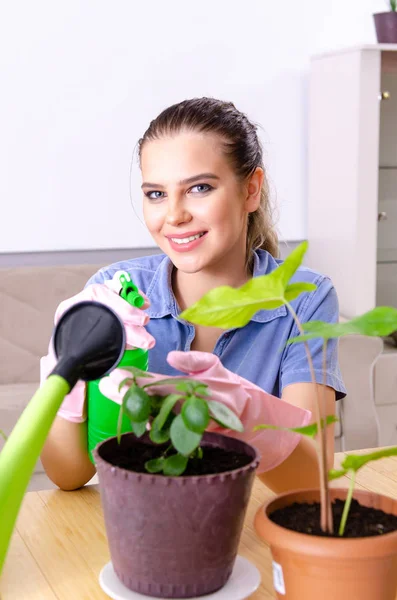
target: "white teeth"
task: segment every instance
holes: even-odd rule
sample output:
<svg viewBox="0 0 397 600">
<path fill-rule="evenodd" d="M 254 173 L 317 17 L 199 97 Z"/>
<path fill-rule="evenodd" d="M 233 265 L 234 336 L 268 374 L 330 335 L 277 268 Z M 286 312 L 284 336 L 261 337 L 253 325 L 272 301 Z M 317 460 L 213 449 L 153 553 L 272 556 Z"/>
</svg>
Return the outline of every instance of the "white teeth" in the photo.
<svg viewBox="0 0 397 600">
<path fill-rule="evenodd" d="M 205 233 L 201 233 L 196 235 L 187 237 L 188 238 L 171 238 L 172 241 L 178 244 L 185 244 L 197 239 L 203 236 L 204 234 Z"/>
</svg>

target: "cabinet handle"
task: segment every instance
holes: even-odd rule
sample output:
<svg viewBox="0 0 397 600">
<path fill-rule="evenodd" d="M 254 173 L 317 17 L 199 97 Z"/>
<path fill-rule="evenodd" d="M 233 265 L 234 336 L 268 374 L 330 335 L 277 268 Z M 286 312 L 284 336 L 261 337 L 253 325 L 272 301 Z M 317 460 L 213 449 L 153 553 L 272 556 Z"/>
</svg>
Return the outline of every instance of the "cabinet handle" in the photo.
<svg viewBox="0 0 397 600">
<path fill-rule="evenodd" d="M 378 214 L 378 221 L 382 221 L 387 220 L 387 213 L 385 212 L 381 212 L 379 213 Z"/>
<path fill-rule="evenodd" d="M 390 92 L 385 90 L 386 91 L 381 92 L 378 97 L 379 100 L 389 100 L 391 96 Z"/>
</svg>

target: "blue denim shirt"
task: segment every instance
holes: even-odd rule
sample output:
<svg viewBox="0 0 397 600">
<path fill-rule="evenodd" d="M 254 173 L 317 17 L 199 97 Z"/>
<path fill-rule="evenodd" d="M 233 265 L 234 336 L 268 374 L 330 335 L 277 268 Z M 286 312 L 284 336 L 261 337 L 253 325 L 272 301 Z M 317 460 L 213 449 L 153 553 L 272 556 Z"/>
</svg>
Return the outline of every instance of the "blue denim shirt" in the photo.
<svg viewBox="0 0 397 600">
<path fill-rule="evenodd" d="M 220 336 L 213 351 L 225 367 L 254 383 L 269 393 L 280 397 L 284 388 L 289 384 L 312 381 L 304 346 L 300 344 L 284 345 L 288 339 L 298 335 L 298 329 L 285 306 L 272 310 L 259 310 L 243 328 L 224 331 Z M 147 311 L 151 319 L 146 327 L 156 340 L 156 346 L 149 351 L 149 370 L 166 375 L 180 374 L 167 364 L 166 358 L 169 351 L 174 350 L 189 351 L 195 334 L 194 326 L 179 318 L 180 311 L 173 293 L 171 282 L 173 264 L 166 255 L 162 254 L 122 261 L 100 269 L 86 284 L 100 283 L 113 277 L 114 273 L 121 269 L 127 271 L 135 284 L 149 297 L 151 305 Z M 301 322 L 320 320 L 328 322 L 338 322 L 339 312 L 337 295 L 330 279 L 307 268 L 300 267 L 290 282 L 312 282 L 318 287 L 315 291 L 303 294 L 291 303 Z M 337 400 L 346 395 L 338 363 L 336 340 L 330 340 L 327 345 L 326 384 L 335 389 Z M 255 252 L 253 277 L 268 274 L 281 263 L 264 250 L 259 250 Z M 322 339 L 316 339 L 309 342 L 317 383 L 323 383 L 322 357 Z"/>
</svg>

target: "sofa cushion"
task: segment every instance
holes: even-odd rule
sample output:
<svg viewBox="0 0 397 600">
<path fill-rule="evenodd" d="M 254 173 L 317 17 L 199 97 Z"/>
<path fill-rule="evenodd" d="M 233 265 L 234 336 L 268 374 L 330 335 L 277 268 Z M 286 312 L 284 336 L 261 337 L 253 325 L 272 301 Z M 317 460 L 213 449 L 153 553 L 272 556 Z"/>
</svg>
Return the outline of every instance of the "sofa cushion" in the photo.
<svg viewBox="0 0 397 600">
<path fill-rule="evenodd" d="M 74 265 L 69 266 L 35 267 L 17 267 L 0 269 L 0 357 L 0 384 L 27 383 L 37 383 L 39 379 L 39 358 L 46 354 L 53 327 L 54 312 L 61 301 L 74 295 L 82 290 L 90 276 L 98 270 L 99 265 Z"/>
</svg>

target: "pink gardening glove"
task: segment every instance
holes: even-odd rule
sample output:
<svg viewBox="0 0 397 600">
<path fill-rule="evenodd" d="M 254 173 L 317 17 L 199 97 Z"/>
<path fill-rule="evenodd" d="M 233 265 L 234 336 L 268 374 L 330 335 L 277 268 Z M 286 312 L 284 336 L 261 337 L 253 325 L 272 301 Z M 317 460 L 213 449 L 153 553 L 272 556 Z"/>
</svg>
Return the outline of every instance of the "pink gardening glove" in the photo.
<svg viewBox="0 0 397 600">
<path fill-rule="evenodd" d="M 296 407 L 264 391 L 255 385 L 225 368 L 217 356 L 211 353 L 192 351 L 188 352 L 172 351 L 167 355 L 167 362 L 176 369 L 208 385 L 211 399 L 221 402 L 235 412 L 244 425 L 244 432 L 240 433 L 222 428 L 213 421 L 208 429 L 246 441 L 258 449 L 261 455 L 261 459 L 257 472 L 261 473 L 272 469 L 279 465 L 293 452 L 300 440 L 300 435 L 291 432 L 268 430 L 253 432 L 255 426 L 261 424 L 275 425 L 285 427 L 298 427 L 308 424 L 311 416 L 310 411 Z M 132 376 L 126 371 L 117 369 L 100 382 L 100 389 L 104 395 L 120 404 L 126 389 L 124 388 L 118 393 L 118 386 L 123 379 Z M 155 386 L 147 389 L 148 393 L 156 393 L 162 395 L 171 393 L 176 390 L 171 384 Z M 151 379 L 137 378 L 138 384 L 148 383 Z M 154 374 L 155 381 L 166 376 Z"/>
<path fill-rule="evenodd" d="M 155 339 L 143 328 L 149 322 L 149 317 L 143 310 L 149 307 L 150 303 L 147 297 L 140 291 L 146 302 L 141 309 L 133 307 L 106 284 L 92 284 L 76 295 L 60 303 L 55 313 L 54 324 L 58 322 L 63 314 L 76 303 L 89 300 L 96 301 L 104 304 L 116 312 L 125 326 L 127 348 L 134 348 L 151 349 L 155 344 Z M 78 423 L 86 421 L 85 400 L 85 382 L 79 380 L 72 390 L 65 398 L 57 414 L 67 420 Z M 48 354 L 40 360 L 40 380 L 42 385 L 57 363 L 51 339 Z"/>
</svg>

